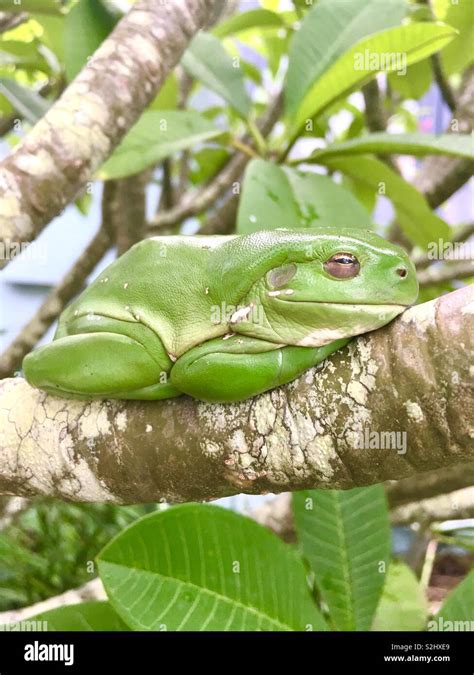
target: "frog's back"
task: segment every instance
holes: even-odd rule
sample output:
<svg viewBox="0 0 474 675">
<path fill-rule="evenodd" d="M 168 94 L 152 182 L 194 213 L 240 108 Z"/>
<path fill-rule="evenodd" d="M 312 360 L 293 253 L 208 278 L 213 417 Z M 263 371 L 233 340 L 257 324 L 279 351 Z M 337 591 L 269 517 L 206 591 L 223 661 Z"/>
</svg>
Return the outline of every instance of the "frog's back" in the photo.
<svg viewBox="0 0 474 675">
<path fill-rule="evenodd" d="M 194 341 L 194 335 L 199 335 L 198 342 L 215 336 L 216 332 L 209 320 L 213 300 L 209 290 L 210 281 L 208 271 L 210 259 L 216 249 L 232 237 L 195 237 L 173 236 L 152 238 L 141 241 L 104 270 L 84 292 L 67 308 L 61 317 L 57 336 L 74 333 L 74 324 L 81 318 L 88 317 L 91 322 L 102 316 L 129 322 L 139 322 L 149 327 L 158 335 L 171 353 L 181 352 L 184 344 L 188 349 Z M 205 334 L 210 329 L 209 338 Z"/>
</svg>

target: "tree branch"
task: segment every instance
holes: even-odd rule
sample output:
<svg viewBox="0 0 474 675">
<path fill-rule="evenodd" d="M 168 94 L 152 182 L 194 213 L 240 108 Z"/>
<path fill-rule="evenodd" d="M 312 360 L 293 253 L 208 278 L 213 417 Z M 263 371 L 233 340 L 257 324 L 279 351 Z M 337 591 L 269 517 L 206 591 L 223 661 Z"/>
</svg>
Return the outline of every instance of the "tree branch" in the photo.
<svg viewBox="0 0 474 675">
<path fill-rule="evenodd" d="M 321 367 L 310 370 L 292 384 L 235 405 L 211 405 L 184 397 L 166 401 L 72 401 L 49 396 L 30 387 L 21 379 L 4 380 L 0 387 L 0 494 L 56 496 L 68 500 L 126 503 L 205 500 L 242 492 L 254 494 L 319 487 L 344 488 L 366 485 L 472 460 L 473 393 L 467 353 L 473 339 L 474 287 L 468 287 L 411 309 L 387 327 L 356 339 L 349 347 L 336 353 Z M 385 434 L 405 434 L 406 446 L 379 440 Z M 378 434 L 377 448 L 361 443 L 366 432 Z"/>
<path fill-rule="evenodd" d="M 0 165 L 0 237 L 7 244 L 32 241 L 50 220 L 60 212 L 78 193 L 119 142 L 157 92 L 187 47 L 191 38 L 209 19 L 209 15 L 222 6 L 222 0 L 168 0 L 164 3 L 153 0 L 139 0 L 97 50 L 88 64 L 27 136 Z M 6 265 L 9 260 L 0 260 L 0 267 Z"/>
<path fill-rule="evenodd" d="M 428 524 L 436 521 L 440 522 L 445 520 L 469 518 L 474 517 L 474 487 L 469 487 L 450 493 L 426 499 L 398 507 L 391 512 L 391 519 L 393 524 L 406 524 L 417 522 Z"/>
<path fill-rule="evenodd" d="M 438 267 L 433 265 L 426 269 L 418 272 L 418 279 L 420 287 L 426 287 L 453 280 L 469 278 L 474 276 L 474 260 L 459 260 L 448 262 L 442 266 Z"/>
<path fill-rule="evenodd" d="M 396 482 L 389 482 L 386 486 L 386 491 L 389 504 L 391 508 L 406 504 L 421 499 L 426 499 L 450 492 L 468 487 L 474 484 L 474 462 L 464 464 L 459 464 L 439 470 L 428 471 L 423 473 L 412 476 Z"/>
</svg>

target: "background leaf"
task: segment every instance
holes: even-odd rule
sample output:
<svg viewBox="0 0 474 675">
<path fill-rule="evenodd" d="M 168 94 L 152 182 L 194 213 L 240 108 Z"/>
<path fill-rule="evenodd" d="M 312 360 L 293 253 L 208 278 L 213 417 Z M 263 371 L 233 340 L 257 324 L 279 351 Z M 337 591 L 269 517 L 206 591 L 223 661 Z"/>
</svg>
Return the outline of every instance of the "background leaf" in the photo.
<svg viewBox="0 0 474 675">
<path fill-rule="evenodd" d="M 112 604 L 129 626 L 142 630 L 158 630 L 164 626 L 169 630 L 222 630 L 226 631 L 285 630 L 325 630 L 325 623 L 311 599 L 303 565 L 296 553 L 271 532 L 251 520 L 228 510 L 208 505 L 186 504 L 144 518 L 122 533 L 102 550 L 98 560 L 100 574 Z"/>
<path fill-rule="evenodd" d="M 287 228 L 294 229 L 327 225 L 334 225 L 362 227 L 372 227 L 372 222 L 368 212 L 349 191 L 332 181 L 328 176 L 312 173 L 303 173 L 291 168 L 278 166 L 260 159 L 254 159 L 249 164 L 245 173 L 237 219 L 237 231 L 241 234 L 267 229 Z"/>
<path fill-rule="evenodd" d="M 216 26 L 211 32 L 216 36 L 222 38 L 253 28 L 280 27 L 285 25 L 284 21 L 280 14 L 270 10 L 264 9 L 256 9 L 245 12 L 235 14 Z"/>
<path fill-rule="evenodd" d="M 60 14 L 62 4 L 62 0 L 23 0 L 19 3 L 14 3 L 13 0 L 0 0 L 0 11 L 15 12 L 32 11 L 40 13 L 53 14 Z"/>
<path fill-rule="evenodd" d="M 222 131 L 194 111 L 158 111 L 152 110 L 144 113 L 132 128 L 111 156 L 102 166 L 97 176 L 102 179 L 113 179 L 135 174 L 158 163 L 166 157 L 176 152 L 192 147 L 201 142 L 220 135 Z"/>
<path fill-rule="evenodd" d="M 399 134 L 381 132 L 370 134 L 343 142 L 330 144 L 327 148 L 315 151 L 311 156 L 309 160 L 318 162 L 319 160 L 348 155 L 371 153 L 409 154 L 416 156 L 421 156 L 429 154 L 439 154 L 470 158 L 474 158 L 474 148 L 473 139 L 470 134 L 460 134 L 456 133 L 435 135 L 427 133 Z"/>
<path fill-rule="evenodd" d="M 392 28 L 363 39 L 342 55 L 309 89 L 292 116 L 291 122 L 294 130 L 298 129 L 309 119 L 322 112 L 338 98 L 346 95 L 357 86 L 361 86 L 382 70 L 386 72 L 397 70 L 400 64 L 409 65 L 425 58 L 446 45 L 456 34 L 454 29 L 444 24 L 424 23 L 415 23 Z M 379 55 L 378 69 L 370 60 L 366 60 L 365 55 L 369 55 L 371 60 Z M 401 58 L 385 59 L 385 68 L 382 60 L 387 53 Z"/>
<path fill-rule="evenodd" d="M 32 90 L 19 84 L 14 80 L 8 78 L 0 77 L 0 94 L 3 94 L 19 114 L 32 124 L 35 124 L 46 112 L 50 108 L 50 103 Z"/>
<path fill-rule="evenodd" d="M 450 75 L 461 71 L 474 61 L 474 3 L 470 0 L 459 0 L 456 2 L 449 2 L 447 11 L 443 19 L 443 21 L 454 27 L 460 32 L 441 54 L 441 60 L 443 69 L 446 75 Z"/>
<path fill-rule="evenodd" d="M 116 22 L 116 17 L 106 9 L 104 5 L 96 0 L 80 0 L 72 8 L 65 17 L 63 33 L 65 68 L 67 78 L 70 82 L 80 71 L 103 41 L 107 37 L 114 27 Z"/>
<path fill-rule="evenodd" d="M 382 194 L 390 199 L 396 211 L 398 222 L 412 242 L 424 248 L 431 242 L 441 238 L 446 240 L 450 239 L 450 230 L 448 225 L 440 218 L 432 212 L 424 196 L 391 169 L 382 161 L 369 157 L 357 157 L 327 159 L 324 163 L 333 170 L 340 171 L 349 176 L 354 180 L 365 184 L 377 193 Z M 384 192 L 379 191 L 383 186 Z"/>
<path fill-rule="evenodd" d="M 294 35 L 289 52 L 289 63 L 285 90 L 287 109 L 289 113 L 295 113 L 307 92 L 328 68 L 347 50 L 366 36 L 400 24 L 407 10 L 407 6 L 404 0 L 320 0 L 304 17 L 299 31 Z"/>
<path fill-rule="evenodd" d="M 127 626 L 116 613 L 108 602 L 94 601 L 60 607 L 41 613 L 30 618 L 28 621 L 47 621 L 47 631 L 125 631 L 129 630 Z"/>
<path fill-rule="evenodd" d="M 316 490 L 293 493 L 293 507 L 296 529 L 303 554 L 310 564 L 319 591 L 329 610 L 330 616 L 337 630 L 369 630 L 385 581 L 384 567 L 389 559 L 391 539 L 388 513 L 383 485 L 349 490 Z"/>
<path fill-rule="evenodd" d="M 474 570 L 472 570 L 454 590 L 450 593 L 437 614 L 434 618 L 438 622 L 442 619 L 443 623 L 450 621 L 470 621 L 474 622 Z"/>
<path fill-rule="evenodd" d="M 422 588 L 412 570 L 405 564 L 401 562 L 392 562 L 389 566 L 383 591 L 372 625 L 372 631 L 420 631 L 425 629 L 428 616 L 428 604 Z"/>
<path fill-rule="evenodd" d="M 240 67 L 235 67 L 232 59 L 226 51 L 217 37 L 208 33 L 200 32 L 194 38 L 183 56 L 181 63 L 187 72 L 207 87 L 222 97 L 244 118 L 248 117 L 251 107 L 251 102 L 245 88 L 243 75 Z"/>
</svg>

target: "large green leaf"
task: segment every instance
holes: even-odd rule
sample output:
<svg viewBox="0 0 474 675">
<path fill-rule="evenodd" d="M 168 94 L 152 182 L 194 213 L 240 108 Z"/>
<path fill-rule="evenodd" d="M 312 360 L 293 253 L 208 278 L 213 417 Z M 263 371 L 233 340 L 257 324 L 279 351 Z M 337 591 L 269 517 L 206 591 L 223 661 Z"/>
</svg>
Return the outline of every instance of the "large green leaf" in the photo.
<svg viewBox="0 0 474 675">
<path fill-rule="evenodd" d="M 194 38 L 185 53 L 181 61 L 182 65 L 188 73 L 214 92 L 221 96 L 244 118 L 249 117 L 251 102 L 245 88 L 243 74 L 238 62 L 234 62 L 222 45 L 219 39 L 212 34 L 200 32 Z"/>
<path fill-rule="evenodd" d="M 344 142 L 331 144 L 327 148 L 315 151 L 307 161 L 319 162 L 319 160 L 348 155 L 372 153 L 407 154 L 418 156 L 430 154 L 439 154 L 470 158 L 474 158 L 474 143 L 471 134 L 439 134 L 441 135 L 415 133 L 411 134 L 393 134 L 381 132 L 352 139 Z"/>
<path fill-rule="evenodd" d="M 384 588 L 372 625 L 372 631 L 420 631 L 425 629 L 428 616 L 428 604 L 424 592 L 412 570 L 405 564 L 401 562 L 392 562 L 389 567 Z"/>
<path fill-rule="evenodd" d="M 221 38 L 236 34 L 254 28 L 270 28 L 281 27 L 285 25 L 283 18 L 276 12 L 265 9 L 256 9 L 241 13 L 237 13 L 216 26 L 212 31 L 214 35 Z"/>
<path fill-rule="evenodd" d="M 63 35 L 65 67 L 66 75 L 69 81 L 77 75 L 107 36 L 112 30 L 116 22 L 116 18 L 102 3 L 95 0 L 80 0 L 68 13 L 65 19 Z"/>
<path fill-rule="evenodd" d="M 469 622 L 468 630 L 472 631 L 474 626 L 474 571 L 473 569 L 457 587 L 450 593 L 432 622 L 438 625 L 437 630 L 466 630 L 466 625 L 454 627 L 454 624 L 450 626 L 447 622 Z M 427 626 L 431 628 L 432 621 Z"/>
<path fill-rule="evenodd" d="M 3 94 L 19 114 L 23 116 L 28 121 L 33 124 L 44 115 L 49 108 L 50 104 L 38 94 L 32 90 L 27 88 L 13 80 L 1 77 L 0 80 L 0 94 Z"/>
<path fill-rule="evenodd" d="M 288 167 L 282 167 L 260 159 L 254 159 L 249 164 L 245 173 L 237 220 L 237 231 L 242 234 L 267 229 L 287 228 L 292 229 L 328 225 L 354 226 L 367 228 L 372 226 L 370 215 L 358 200 L 347 190 L 333 181 L 327 176 L 314 173 L 303 173 Z"/>
<path fill-rule="evenodd" d="M 406 12 L 407 6 L 405 0 L 320 0 L 304 17 L 300 29 L 294 36 L 289 53 L 289 62 L 285 91 L 287 111 L 293 115 L 311 87 L 332 64 L 345 52 L 362 39 L 376 32 L 399 25 Z"/>
<path fill-rule="evenodd" d="M 310 595 L 303 563 L 294 551 L 271 532 L 249 519 L 228 510 L 213 506 L 186 504 L 143 518 L 118 536 L 98 555 L 99 572 L 113 606 L 130 627 L 141 630 L 255 631 L 290 630 L 324 630 L 326 626 Z"/>
<path fill-rule="evenodd" d="M 381 595 L 385 580 L 385 570 L 390 554 L 390 528 L 384 488 L 380 485 L 346 491 L 330 490 L 303 491 L 293 495 L 293 506 L 296 529 L 301 548 L 313 571 L 317 587 L 328 608 L 331 619 L 336 629 L 366 631 L 370 629 L 375 611 Z"/>
<path fill-rule="evenodd" d="M 111 156 L 102 166 L 98 173 L 98 177 L 102 179 L 113 179 L 135 174 L 175 153 L 192 147 L 199 143 L 222 134 L 222 131 L 194 111 L 159 111 L 151 110 L 144 113 L 132 128 Z"/>
<path fill-rule="evenodd" d="M 396 211 L 398 221 L 401 227 L 413 243 L 426 248 L 430 242 L 436 241 L 440 238 L 448 240 L 450 236 L 449 226 L 431 210 L 424 196 L 396 173 L 383 162 L 374 158 L 365 156 L 357 157 L 352 156 L 322 160 L 331 169 L 342 172 L 357 181 L 366 185 L 378 194 L 385 196 L 390 199 Z"/>
<path fill-rule="evenodd" d="M 125 631 L 129 630 L 127 626 L 113 609 L 108 602 L 96 601 L 91 601 L 78 604 L 65 606 L 56 608 L 31 617 L 28 621 L 43 622 L 47 622 L 47 631 Z"/>
<path fill-rule="evenodd" d="M 322 112 L 338 98 L 346 95 L 355 88 L 359 87 L 374 77 L 377 72 L 403 71 L 406 66 L 424 59 L 450 42 L 456 33 L 455 29 L 444 24 L 434 23 L 413 23 L 389 29 L 363 39 L 347 51 L 326 71 L 316 81 L 307 91 L 301 102 L 292 114 L 291 122 L 294 134 L 309 119 Z"/>
</svg>

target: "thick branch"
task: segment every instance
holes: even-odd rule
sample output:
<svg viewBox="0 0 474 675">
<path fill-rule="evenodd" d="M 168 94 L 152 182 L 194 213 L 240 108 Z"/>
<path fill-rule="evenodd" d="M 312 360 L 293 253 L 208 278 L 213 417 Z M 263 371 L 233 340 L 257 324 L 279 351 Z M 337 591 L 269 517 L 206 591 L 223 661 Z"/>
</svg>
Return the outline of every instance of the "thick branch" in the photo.
<svg viewBox="0 0 474 675">
<path fill-rule="evenodd" d="M 73 199 L 119 142 L 160 88 L 169 73 L 179 60 L 193 35 L 209 20 L 209 15 L 222 4 L 220 0 L 168 0 L 164 3 L 153 0 L 139 0 L 94 54 L 89 63 L 28 135 L 0 165 L 0 237 L 11 249 L 11 242 L 28 242 L 34 239 L 47 223 Z M 7 264 L 5 259 L 0 266 Z"/>
<path fill-rule="evenodd" d="M 431 469 L 446 467 L 473 459 L 472 427 L 473 395 L 467 355 L 473 343 L 474 288 L 467 287 L 429 303 L 413 307 L 389 326 L 360 338 L 291 384 L 238 404 L 218 405 L 199 402 L 185 397 L 161 402 L 121 401 L 73 401 L 52 397 L 29 387 L 23 379 L 4 380 L 0 389 L 0 493 L 24 496 L 42 494 L 80 501 L 132 503 L 164 500 L 174 502 L 211 499 L 240 492 L 254 493 L 277 492 L 315 487 L 348 488 L 401 478 Z M 375 448 L 366 443 L 366 432 L 379 434 Z"/>
</svg>

